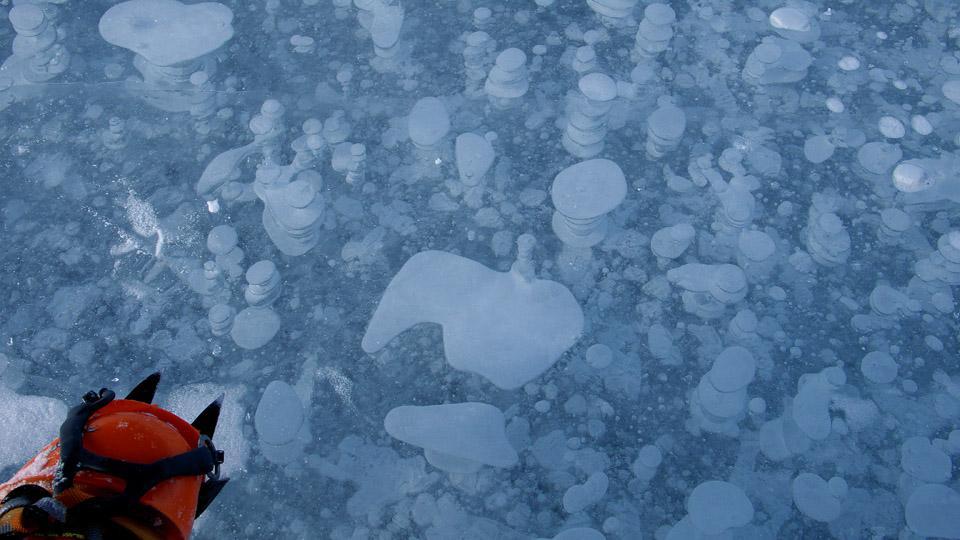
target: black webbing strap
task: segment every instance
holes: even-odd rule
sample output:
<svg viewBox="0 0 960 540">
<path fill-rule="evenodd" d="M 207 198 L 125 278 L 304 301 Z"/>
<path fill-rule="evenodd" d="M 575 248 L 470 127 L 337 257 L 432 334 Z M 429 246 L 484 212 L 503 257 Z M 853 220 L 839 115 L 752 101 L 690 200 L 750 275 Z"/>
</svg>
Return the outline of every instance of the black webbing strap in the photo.
<svg viewBox="0 0 960 540">
<path fill-rule="evenodd" d="M 31 484 L 25 484 L 15 488 L 6 495 L 0 503 L 0 517 L 11 510 L 29 505 L 41 499 L 49 496 L 50 494 L 47 490 L 40 486 Z"/>
<path fill-rule="evenodd" d="M 60 428 L 60 458 L 53 481 L 54 494 L 61 493 L 70 487 L 79 468 L 80 455 L 83 450 L 82 445 L 83 432 L 90 417 L 98 410 L 110 403 L 115 397 L 115 393 L 109 389 L 103 388 L 99 393 L 91 391 L 84 395 L 81 403 L 71 408 Z"/>
<path fill-rule="evenodd" d="M 126 483 L 123 496 L 132 502 L 136 502 L 154 486 L 167 479 L 182 476 L 206 476 L 215 470 L 216 462 L 216 452 L 212 447 L 204 445 L 186 452 L 147 464 L 137 464 L 98 455 L 82 449 L 78 463 L 79 468 L 109 474 L 123 479 Z"/>
<path fill-rule="evenodd" d="M 39 486 L 29 484 L 18 487 L 11 491 L 2 501 L 0 505 L 0 538 L 18 538 L 25 534 L 44 529 L 52 525 L 62 524 L 66 518 L 66 508 L 58 501 L 52 498 L 47 490 Z"/>
</svg>

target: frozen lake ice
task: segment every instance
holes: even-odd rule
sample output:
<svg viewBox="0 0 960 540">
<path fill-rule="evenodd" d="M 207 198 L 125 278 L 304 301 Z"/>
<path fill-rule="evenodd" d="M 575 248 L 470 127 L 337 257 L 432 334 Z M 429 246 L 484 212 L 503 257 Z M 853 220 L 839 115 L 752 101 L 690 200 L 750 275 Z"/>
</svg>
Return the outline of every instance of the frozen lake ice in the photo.
<svg viewBox="0 0 960 540">
<path fill-rule="evenodd" d="M 216 435 L 231 483 L 196 524 L 194 538 L 678 540 L 709 538 L 960 538 L 960 321 L 955 288 L 960 285 L 960 9 L 952 0 L 357 0 L 0 0 L 0 479 L 8 478 L 55 435 L 69 405 L 90 388 L 111 387 L 121 395 L 152 371 L 164 372 L 158 403 L 190 419 L 223 392 L 224 410 Z"/>
</svg>

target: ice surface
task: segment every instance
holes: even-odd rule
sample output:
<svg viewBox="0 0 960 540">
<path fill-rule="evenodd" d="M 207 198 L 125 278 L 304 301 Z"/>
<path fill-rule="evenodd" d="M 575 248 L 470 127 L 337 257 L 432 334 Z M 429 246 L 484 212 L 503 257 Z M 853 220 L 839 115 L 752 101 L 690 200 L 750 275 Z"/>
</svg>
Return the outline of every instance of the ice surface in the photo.
<svg viewBox="0 0 960 540">
<path fill-rule="evenodd" d="M 838 386 L 845 382 L 845 375 L 837 368 L 828 368 L 819 373 L 809 374 L 801 377 L 798 392 L 792 406 L 792 416 L 797 425 L 807 436 L 814 440 L 821 440 L 829 436 L 832 426 L 831 417 L 829 412 L 831 396 Z"/>
<path fill-rule="evenodd" d="M 899 164 L 893 169 L 893 181 L 898 190 L 909 193 L 925 190 L 932 185 L 932 181 L 928 176 L 926 171 L 921 165 L 907 161 Z"/>
<path fill-rule="evenodd" d="M 898 366 L 890 354 L 880 351 L 872 351 L 863 357 L 861 361 L 861 370 L 865 377 L 872 382 L 882 384 L 886 384 L 892 382 L 897 378 Z"/>
<path fill-rule="evenodd" d="M 417 101 L 412 110 L 408 119 L 409 135 L 411 139 L 415 144 L 423 146 L 432 146 L 437 143 L 450 131 L 450 121 L 446 108 L 442 101 L 434 97 L 427 97 Z"/>
<path fill-rule="evenodd" d="M 953 79 L 955 80 L 949 80 L 943 83 L 942 88 L 943 95 L 948 99 L 956 104 L 960 105 L 960 80 Z"/>
<path fill-rule="evenodd" d="M 275 312 L 267 308 L 248 307 L 241 311 L 235 316 L 230 334 L 236 344 L 243 349 L 257 349 L 267 344 L 277 333 L 280 327 L 280 319 Z"/>
<path fill-rule="evenodd" d="M 552 222 L 554 233 L 566 244 L 572 247 L 584 248 L 592 246 L 603 240 L 608 230 L 607 214 L 622 203 L 626 195 L 627 186 L 624 173 L 616 163 L 605 159 L 591 159 L 570 166 L 560 171 L 554 179 L 551 190 L 552 203 L 556 209 Z"/>
<path fill-rule="evenodd" d="M 667 4 L 663 3 L 652 3 L 645 6 L 643 14 L 644 18 L 649 20 L 656 25 L 664 25 L 673 23 L 676 19 L 675 11 Z"/>
<path fill-rule="evenodd" d="M 575 527 L 563 531 L 552 537 L 552 540 L 605 540 L 606 537 L 601 533 L 595 529 L 583 527 Z"/>
<path fill-rule="evenodd" d="M 627 188 L 624 173 L 616 163 L 606 159 L 594 159 L 575 164 L 563 170 L 555 177 L 551 192 L 554 205 L 564 215 L 576 219 L 590 219 L 606 214 L 621 203 L 626 195 Z"/>
<path fill-rule="evenodd" d="M 804 145 L 804 155 L 809 162 L 816 164 L 821 163 L 829 159 L 833 154 L 836 148 L 828 136 L 824 135 L 817 135 L 807 139 Z"/>
<path fill-rule="evenodd" d="M 160 401 L 190 420 L 223 390 L 227 395 L 217 435 L 231 482 L 194 531 L 194 538 L 467 539 L 911 538 L 960 536 L 957 460 L 960 455 L 960 318 L 960 67 L 957 7 L 952 0 L 768 0 L 763 2 L 596 0 L 321 0 L 125 1 L 0 0 L 0 241 L 0 469 L 8 475 L 56 433 L 65 405 L 92 388 L 120 387 L 150 371 L 163 371 Z"/>
<path fill-rule="evenodd" d="M 424 449 L 427 460 L 439 468 L 453 472 L 469 472 L 476 469 L 470 464 L 510 467 L 517 463 L 519 457 L 506 438 L 503 413 L 495 407 L 482 403 L 458 403 L 453 404 L 426 406 L 403 406 L 392 409 L 384 420 L 384 428 L 393 437 Z"/>
<path fill-rule="evenodd" d="M 585 358 L 587 363 L 596 369 L 603 369 L 609 366 L 613 359 L 613 351 L 607 345 L 601 344 L 595 344 L 587 349 Z"/>
<path fill-rule="evenodd" d="M 831 493 L 827 481 L 815 474 L 805 472 L 798 475 L 792 482 L 792 491 L 794 503 L 801 512 L 813 520 L 824 522 L 832 522 L 840 516 L 842 509 L 842 503 L 840 499 Z"/>
<path fill-rule="evenodd" d="M 202 383 L 181 386 L 171 391 L 165 398 L 158 401 L 160 405 L 186 419 L 191 421 L 222 393 L 224 397 L 221 412 L 214 437 L 214 441 L 218 449 L 222 450 L 231 457 L 221 467 L 222 473 L 227 476 L 238 474 L 245 470 L 250 449 L 250 441 L 244 430 L 246 411 L 244 404 L 245 388 L 240 385 L 231 385 L 227 386 L 209 383 Z"/>
<path fill-rule="evenodd" d="M 0 386 L 11 391 L 15 391 L 24 383 L 24 376 L 22 367 L 17 360 L 3 353 L 0 353 Z"/>
<path fill-rule="evenodd" d="M 753 520 L 755 508 L 742 489 L 736 485 L 728 482 L 712 480 L 700 484 L 694 488 L 687 501 L 687 509 L 691 523 L 699 531 L 708 535 L 717 535 L 730 529 L 742 526 Z"/>
<path fill-rule="evenodd" d="M 94 305 L 101 295 L 100 289 L 93 285 L 86 285 L 74 287 L 64 287 L 57 290 L 46 309 L 52 318 L 56 326 L 63 329 L 68 329 L 77 324 L 84 312 Z"/>
<path fill-rule="evenodd" d="M 582 311 L 570 292 L 562 285 L 552 281 L 536 279 L 528 281 L 512 272 L 497 272 L 469 259 L 438 251 L 426 251 L 409 259 L 389 284 L 369 324 L 362 342 L 363 349 L 369 353 L 378 351 L 399 334 L 420 323 L 433 322 L 443 326 L 445 356 L 452 367 L 482 375 L 499 387 L 506 389 L 518 388 L 547 369 L 578 339 L 583 327 Z"/>
<path fill-rule="evenodd" d="M 582 94 L 589 99 L 602 102 L 613 100 L 617 95 L 617 91 L 616 82 L 610 77 L 602 73 L 595 72 L 586 75 L 578 81 L 578 87 Z"/>
<path fill-rule="evenodd" d="M 685 129 L 686 123 L 686 116 L 683 110 L 675 105 L 671 104 L 667 104 L 656 109 L 647 120 L 649 128 L 657 137 L 666 141 L 676 141 L 681 137 Z"/>
<path fill-rule="evenodd" d="M 529 88 L 529 83 L 525 66 L 527 59 L 526 55 L 522 50 L 515 48 L 508 48 L 500 53 L 497 57 L 494 65 L 487 77 L 484 88 L 487 95 L 496 98 L 514 99 L 523 96 Z"/>
<path fill-rule="evenodd" d="M 457 136 L 455 148 L 456 161 L 461 180 L 465 185 L 472 186 L 476 185 L 481 181 L 492 165 L 496 156 L 493 147 L 485 137 L 472 133 L 465 133 Z"/>
<path fill-rule="evenodd" d="M 360 518 L 376 512 L 385 505 L 399 500 L 408 495 L 418 493 L 437 480 L 425 472 L 425 462 L 422 457 L 402 458 L 393 450 L 366 443 L 356 436 L 352 435 L 343 439 L 336 447 L 337 455 L 336 460 L 318 459 L 310 461 L 308 465 L 322 475 L 337 480 L 348 481 L 355 485 L 357 489 L 346 501 L 346 510 L 349 516 Z"/>
<path fill-rule="evenodd" d="M 192 60 L 216 50 L 232 38 L 234 31 L 232 26 L 233 12 L 223 4 L 212 2 L 185 4 L 175 0 L 127 0 L 106 11 L 99 23 L 100 32 L 104 39 L 114 45 L 131 50 L 157 66 L 171 66 Z"/>
<path fill-rule="evenodd" d="M 623 18 L 629 16 L 639 0 L 587 0 L 587 4 L 597 13 L 606 17 L 619 18 Z"/>
<path fill-rule="evenodd" d="M 941 450 L 932 446 L 928 439 L 921 437 L 911 437 L 905 441 L 901 447 L 901 466 L 906 473 L 924 482 L 935 483 L 942 483 L 950 479 L 952 467 L 950 457 Z"/>
<path fill-rule="evenodd" d="M 810 18 L 803 12 L 797 8 L 787 7 L 783 7 L 775 10 L 771 13 L 769 18 L 771 26 L 778 29 L 789 30 L 797 32 L 805 32 L 810 30 L 811 26 Z"/>
<path fill-rule="evenodd" d="M 659 466 L 663 459 L 662 452 L 658 447 L 651 445 L 647 445 L 642 448 L 636 461 L 646 467 L 653 468 Z"/>
<path fill-rule="evenodd" d="M 666 227 L 659 230 L 654 233 L 651 239 L 651 249 L 656 256 L 668 259 L 674 259 L 680 256 L 691 244 L 695 236 L 695 231 L 691 225 L 686 223 L 682 223 L 670 227 Z"/>
<path fill-rule="evenodd" d="M 600 501 L 606 493 L 609 485 L 609 480 L 606 474 L 602 472 L 598 472 L 591 475 L 583 484 L 571 486 L 565 493 L 563 497 L 563 506 L 565 511 L 569 513 L 577 513 Z"/>
<path fill-rule="evenodd" d="M 267 386 L 256 410 L 254 421 L 261 443 L 278 446 L 292 441 L 300 430 L 304 420 L 303 406 L 292 387 L 281 381 L 271 381 Z"/>
<path fill-rule="evenodd" d="M 905 507 L 906 521 L 910 529 L 916 534 L 927 537 L 960 538 L 960 522 L 955 518 L 960 510 L 960 494 L 948 487 L 936 484 L 927 484 L 919 487 L 912 493 Z"/>
<path fill-rule="evenodd" d="M 717 389 L 723 392 L 731 392 L 741 389 L 753 380 L 756 368 L 756 362 L 751 352 L 744 347 L 733 346 L 723 350 L 717 357 L 708 374 L 711 384 Z"/>
<path fill-rule="evenodd" d="M 371 36 L 376 46 L 382 49 L 387 49 L 396 45 L 399 39 L 405 15 L 404 11 L 400 5 L 391 5 L 385 2 L 376 2 L 373 11 L 374 13 L 373 22 L 370 29 Z"/>
<path fill-rule="evenodd" d="M 0 440 L 0 468 L 14 467 L 19 468 L 41 448 L 58 436 L 60 426 L 67 412 L 67 405 L 60 400 L 41 396 L 20 395 L 3 385 L 0 385 L 0 429 L 4 435 Z"/>
</svg>

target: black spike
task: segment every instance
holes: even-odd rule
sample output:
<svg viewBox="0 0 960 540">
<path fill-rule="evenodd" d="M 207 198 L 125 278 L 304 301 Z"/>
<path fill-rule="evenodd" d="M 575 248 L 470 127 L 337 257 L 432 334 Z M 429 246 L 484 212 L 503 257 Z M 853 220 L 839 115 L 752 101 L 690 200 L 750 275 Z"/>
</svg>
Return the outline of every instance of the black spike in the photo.
<svg viewBox="0 0 960 540">
<path fill-rule="evenodd" d="M 199 517 L 219 494 L 225 485 L 229 482 L 229 478 L 222 478 L 224 479 L 208 480 L 203 483 L 199 492 L 197 510 L 195 516 Z"/>
<path fill-rule="evenodd" d="M 155 372 L 147 377 L 134 387 L 124 399 L 137 401 L 149 404 L 153 401 L 161 376 L 161 372 Z"/>
<path fill-rule="evenodd" d="M 221 394 L 201 412 L 191 424 L 193 427 L 199 431 L 201 435 L 205 435 L 212 439 L 216 428 L 219 416 L 224 398 L 224 394 Z"/>
</svg>

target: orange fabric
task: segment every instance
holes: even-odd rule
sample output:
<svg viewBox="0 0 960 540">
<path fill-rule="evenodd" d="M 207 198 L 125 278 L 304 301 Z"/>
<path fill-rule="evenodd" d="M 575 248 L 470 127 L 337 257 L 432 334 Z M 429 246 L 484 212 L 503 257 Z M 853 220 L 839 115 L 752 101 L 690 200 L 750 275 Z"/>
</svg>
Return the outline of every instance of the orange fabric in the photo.
<svg viewBox="0 0 960 540">
<path fill-rule="evenodd" d="M 0 526 L 9 526 L 10 529 L 14 531 L 23 531 L 25 528 L 22 520 L 23 510 L 22 508 L 17 508 L 9 511 L 0 518 Z"/>
<path fill-rule="evenodd" d="M 133 463 L 145 464 L 189 451 L 197 447 L 200 433 L 183 419 L 154 405 L 128 400 L 115 400 L 92 415 L 83 436 L 84 448 L 96 454 Z M 139 500 L 143 505 L 154 510 L 164 518 L 158 525 L 163 534 L 160 538 L 172 540 L 186 540 L 190 536 L 197 507 L 199 489 L 203 480 L 201 476 L 170 478 L 156 485 Z M 38 485 L 52 492 L 54 475 L 59 459 L 59 438 L 45 447 L 6 483 L 0 485 L 0 499 L 17 487 L 26 484 Z M 86 498 L 121 493 L 126 485 L 122 479 L 98 472 L 82 470 L 75 475 L 74 486 L 88 495 L 82 498 L 73 488 L 63 493 L 67 500 L 61 500 L 68 508 Z"/>
<path fill-rule="evenodd" d="M 29 461 L 12 477 L 5 483 L 0 485 L 0 499 L 4 498 L 14 489 L 23 485 L 31 484 L 40 486 L 50 492 L 54 489 L 52 484 L 59 457 L 59 439 L 55 439 L 41 450 L 36 456 Z"/>
</svg>

